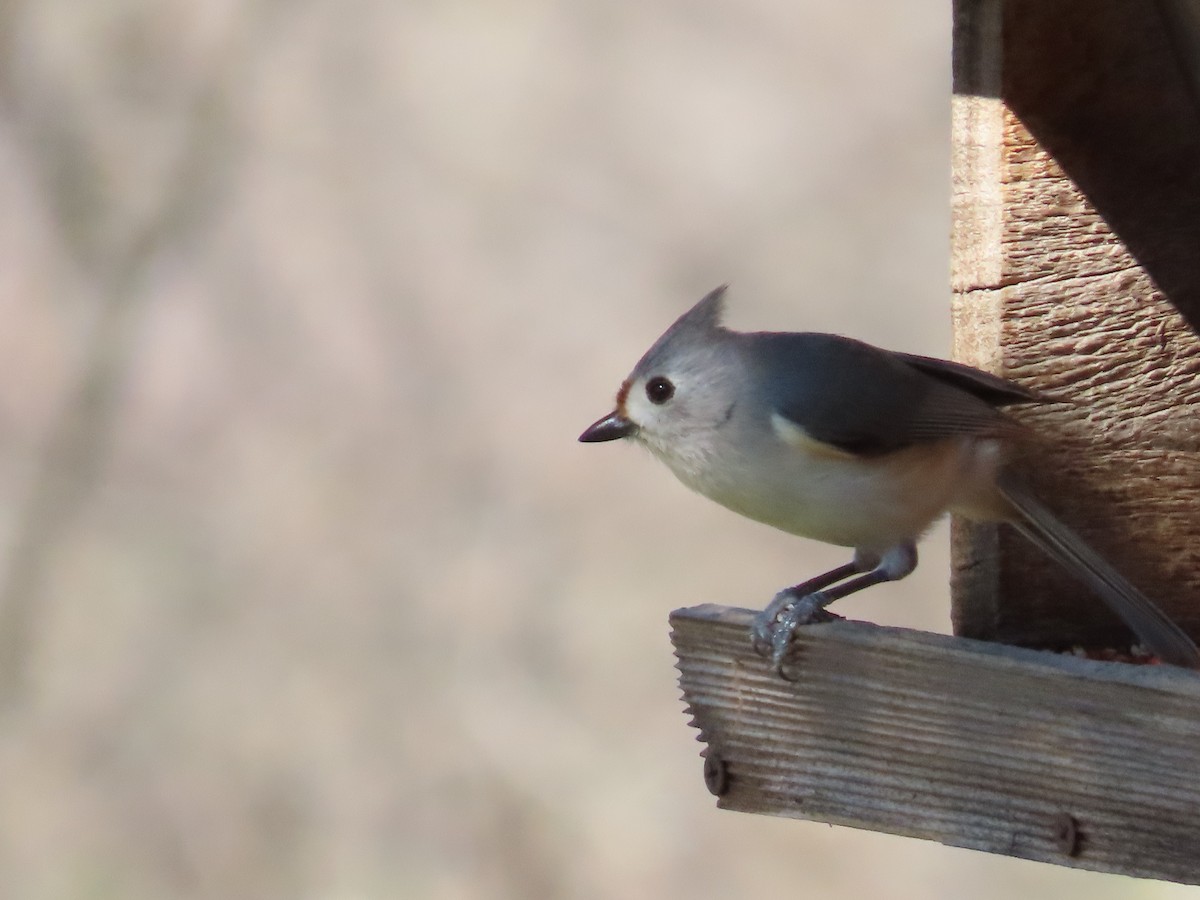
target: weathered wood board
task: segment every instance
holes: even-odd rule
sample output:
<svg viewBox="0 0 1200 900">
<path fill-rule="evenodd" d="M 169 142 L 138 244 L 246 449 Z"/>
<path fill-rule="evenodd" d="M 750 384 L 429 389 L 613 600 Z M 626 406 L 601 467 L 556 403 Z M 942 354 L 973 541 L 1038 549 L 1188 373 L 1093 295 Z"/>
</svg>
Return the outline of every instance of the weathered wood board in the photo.
<svg viewBox="0 0 1200 900">
<path fill-rule="evenodd" d="M 752 649 L 749 637 L 751 611 L 708 606 L 677 610 L 670 619 L 684 698 L 705 746 L 705 777 L 721 808 L 815 820 L 934 840 L 950 845 L 1090 869 L 1195 883 L 1200 877 L 1200 677 L 1173 667 L 1103 663 L 1045 652 L 846 621 L 802 627 L 788 663 L 789 682 L 778 678 Z"/>
<path fill-rule="evenodd" d="M 1026 468 L 1047 502 L 1194 636 L 1200 636 L 1200 344 L 1195 329 L 1200 320 L 1200 116 L 1157 4 L 1128 0 L 956 0 L 955 16 L 952 286 L 956 357 L 1068 401 L 1018 412 L 1043 438 Z M 1006 528 L 956 523 L 954 531 L 954 621 L 959 634 L 1028 645 L 1122 646 L 1130 636 L 1096 599 Z"/>
</svg>

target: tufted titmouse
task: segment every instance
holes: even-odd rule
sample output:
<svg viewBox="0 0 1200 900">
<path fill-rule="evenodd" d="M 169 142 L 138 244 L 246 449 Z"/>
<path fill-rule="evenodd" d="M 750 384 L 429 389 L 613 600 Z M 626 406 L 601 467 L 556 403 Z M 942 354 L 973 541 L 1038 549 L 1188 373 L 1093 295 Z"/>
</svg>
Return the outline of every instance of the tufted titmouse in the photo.
<svg viewBox="0 0 1200 900">
<path fill-rule="evenodd" d="M 589 443 L 632 437 L 664 462 L 685 485 L 738 513 L 790 533 L 855 549 L 852 562 L 779 592 L 756 620 L 751 635 L 759 651 L 770 653 L 777 672 L 797 626 L 831 617 L 824 608 L 835 600 L 872 585 L 906 577 L 917 565 L 916 541 L 947 510 L 974 520 L 1008 522 L 1095 591 L 1144 643 L 1165 662 L 1200 669 L 1200 654 L 1189 636 L 1037 500 L 1007 465 L 1022 437 L 1023 428 L 998 409 L 1007 405 L 1038 402 L 1043 399 L 1012 382 L 958 363 L 883 350 L 852 339 L 820 333 L 735 332 L 720 325 L 725 287 L 709 293 L 670 327 L 646 353 L 620 388 L 615 410 L 586 429 L 578 440 Z"/>
</svg>

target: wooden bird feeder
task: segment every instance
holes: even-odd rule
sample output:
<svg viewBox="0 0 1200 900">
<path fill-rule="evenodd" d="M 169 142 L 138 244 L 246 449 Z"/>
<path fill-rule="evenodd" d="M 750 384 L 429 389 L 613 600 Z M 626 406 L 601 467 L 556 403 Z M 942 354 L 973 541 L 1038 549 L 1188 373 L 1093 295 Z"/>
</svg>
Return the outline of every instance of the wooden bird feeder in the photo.
<svg viewBox="0 0 1200 900">
<path fill-rule="evenodd" d="M 1200 636 L 1200 222 L 1200 0 L 955 0 L 954 34 L 952 289 L 956 357 L 1069 402 L 1018 411 L 1046 439 L 1030 479 L 1051 506 L 1194 637 Z M 806 627 L 798 634 L 783 682 L 749 646 L 749 611 L 714 607 L 677 610 L 671 619 L 684 699 L 705 744 L 705 779 L 723 808 L 796 817 L 936 840 L 947 844 L 1103 871 L 1200 884 L 1200 675 L 1172 667 L 1096 661 L 1054 651 L 1129 647 L 1130 634 L 1096 599 L 1006 527 L 956 522 L 953 529 L 952 617 L 957 638 L 842 621 Z"/>
</svg>

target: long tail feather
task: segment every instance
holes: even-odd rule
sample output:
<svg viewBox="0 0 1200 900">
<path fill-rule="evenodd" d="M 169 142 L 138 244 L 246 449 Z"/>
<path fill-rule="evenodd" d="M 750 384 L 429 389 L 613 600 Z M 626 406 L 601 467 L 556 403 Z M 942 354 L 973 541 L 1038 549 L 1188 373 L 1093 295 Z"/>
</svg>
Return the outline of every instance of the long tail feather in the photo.
<svg viewBox="0 0 1200 900">
<path fill-rule="evenodd" d="M 1117 614 L 1145 645 L 1165 662 L 1190 669 L 1200 669 L 1200 652 L 1193 641 L 1148 598 L 1125 578 L 1041 503 L 1019 479 L 1006 473 L 998 481 L 998 489 L 1022 518 L 1012 523 L 1018 530 L 1045 553 L 1070 571 L 1101 598 Z"/>
</svg>

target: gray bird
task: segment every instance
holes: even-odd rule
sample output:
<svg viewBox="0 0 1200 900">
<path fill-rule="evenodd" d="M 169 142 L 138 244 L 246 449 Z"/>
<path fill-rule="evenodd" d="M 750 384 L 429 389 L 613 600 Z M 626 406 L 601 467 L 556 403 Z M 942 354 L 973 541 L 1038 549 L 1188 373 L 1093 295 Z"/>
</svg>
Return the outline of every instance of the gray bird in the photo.
<svg viewBox="0 0 1200 900">
<path fill-rule="evenodd" d="M 833 601 L 870 586 L 907 577 L 917 566 L 916 541 L 947 511 L 978 521 L 1008 522 L 1097 593 L 1147 646 L 1168 664 L 1200 669 L 1200 654 L 1191 639 L 1136 588 L 1049 511 L 1007 467 L 1024 430 L 999 407 L 1040 401 L 1040 397 L 1009 381 L 962 364 L 885 350 L 845 337 L 819 333 L 735 332 L 720 325 L 725 286 L 706 295 L 659 338 L 620 387 L 615 410 L 586 429 L 578 440 L 591 443 L 632 437 L 665 463 L 685 485 L 733 511 L 786 532 L 854 549 L 852 562 L 779 592 L 755 621 L 751 638 L 779 672 L 797 626 L 833 617 L 824 610 Z"/>
</svg>

